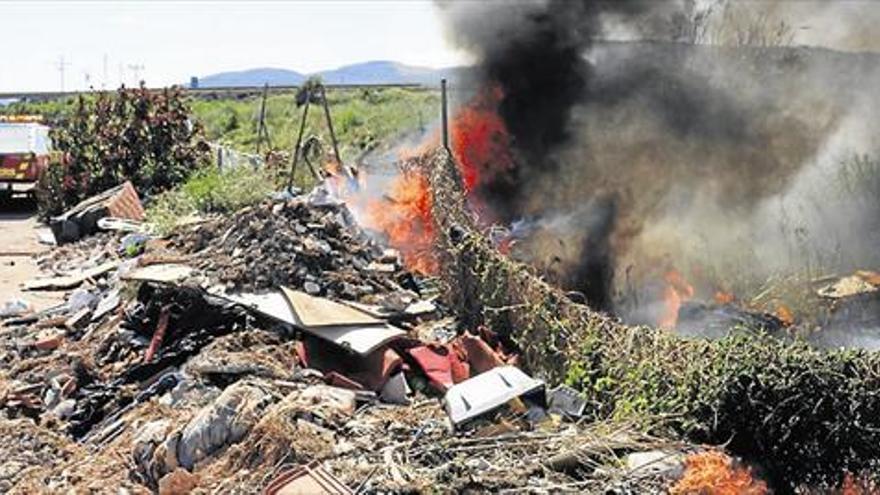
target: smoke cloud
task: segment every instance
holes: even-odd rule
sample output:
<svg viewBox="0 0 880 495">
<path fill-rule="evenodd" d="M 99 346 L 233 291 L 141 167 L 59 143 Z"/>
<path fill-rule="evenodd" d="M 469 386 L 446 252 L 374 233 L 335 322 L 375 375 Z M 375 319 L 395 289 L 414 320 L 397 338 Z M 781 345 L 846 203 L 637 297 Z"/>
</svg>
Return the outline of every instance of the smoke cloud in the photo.
<svg viewBox="0 0 880 495">
<path fill-rule="evenodd" d="M 564 287 L 584 291 L 593 306 L 615 311 L 615 302 L 633 296 L 629 281 L 646 288 L 667 269 L 681 270 L 703 295 L 722 290 L 746 294 L 774 275 L 807 271 L 818 272 L 877 266 L 876 242 L 880 216 L 880 167 L 874 159 L 878 101 L 872 90 L 880 80 L 880 56 L 791 47 L 713 46 L 675 42 L 705 2 L 684 1 L 472 2 L 440 4 L 452 41 L 476 55 L 482 84 L 498 84 L 504 92 L 498 110 L 511 134 L 517 166 L 478 191 L 503 222 L 522 220 L 533 226 L 520 251 Z M 834 2 L 818 2 L 818 11 L 785 2 L 764 14 L 743 18 L 756 30 L 778 25 L 776 19 L 797 27 L 815 22 L 817 11 L 828 12 Z M 859 31 L 855 15 L 853 29 L 837 26 L 836 43 Z M 787 41 L 767 32 L 750 39 Z M 614 33 L 624 33 L 629 42 L 606 41 Z M 788 42 L 807 36 L 796 31 Z"/>
</svg>

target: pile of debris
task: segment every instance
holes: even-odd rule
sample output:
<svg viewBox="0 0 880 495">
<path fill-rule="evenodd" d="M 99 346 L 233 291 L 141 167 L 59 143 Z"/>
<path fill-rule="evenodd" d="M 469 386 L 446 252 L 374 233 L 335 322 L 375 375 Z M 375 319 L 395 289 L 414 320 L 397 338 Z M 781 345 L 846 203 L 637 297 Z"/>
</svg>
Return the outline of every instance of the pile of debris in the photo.
<svg viewBox="0 0 880 495">
<path fill-rule="evenodd" d="M 103 233 L 58 248 L 40 261 L 48 276 L 28 282 L 29 290 L 68 290 L 66 302 L 42 312 L 4 315 L 0 334 L 0 426 L 33 447 L 29 453 L 0 451 L 5 459 L 0 478 L 4 492 L 68 491 L 106 488 L 177 493 L 198 489 L 234 493 L 265 489 L 267 493 L 343 493 L 420 490 L 499 490 L 522 487 L 547 493 L 609 487 L 660 493 L 681 475 L 688 446 L 650 436 L 637 424 L 604 423 L 580 424 L 588 406 L 579 393 L 565 386 L 552 388 L 518 368 L 520 351 L 512 341 L 486 327 L 468 327 L 447 312 L 429 282 L 405 271 L 398 256 L 358 228 L 343 205 L 312 195 L 270 201 L 231 217 L 219 217 L 186 227 L 167 241 L 141 234 Z"/>
<path fill-rule="evenodd" d="M 763 490 L 749 469 L 721 454 L 696 458 L 708 449 L 680 440 L 705 425 L 703 413 L 713 411 L 718 424 L 698 438 L 717 443 L 722 434 L 740 449 L 740 434 L 773 435 L 751 423 L 766 403 L 783 409 L 812 401 L 784 399 L 807 390 L 823 404 L 860 400 L 849 410 L 873 429 L 877 401 L 863 394 L 868 378 L 832 387 L 808 387 L 790 380 L 750 403 L 751 394 L 766 392 L 758 384 L 741 393 L 728 378 L 767 374 L 765 387 L 774 386 L 788 369 L 812 371 L 797 377 L 846 378 L 873 365 L 871 357 L 826 357 L 797 347 L 798 358 L 782 344 L 682 341 L 650 329 L 626 327 L 573 301 L 492 249 L 451 201 L 436 201 L 446 289 L 440 299 L 430 281 L 408 274 L 397 256 L 357 227 L 344 206 L 315 194 L 281 199 L 183 228 L 169 240 L 114 235 L 84 240 L 55 252 L 78 259 L 74 267 L 52 254 L 43 263 L 51 276 L 28 283 L 31 289 L 59 288 L 70 291 L 66 302 L 44 312 L 3 316 L 0 339 L 0 428 L 37 447 L 27 454 L 1 450 L 0 487 L 11 493 L 116 489 L 180 494 L 194 490 L 228 493 L 360 493 L 418 491 L 486 491 L 661 493 L 677 486 L 683 494 L 707 476 L 688 470 L 711 469 L 713 478 Z M 836 433 L 859 454 L 877 435 L 854 428 Z M 806 419 L 789 427 L 808 437 L 821 427 Z M 796 454 L 807 464 L 828 460 L 812 449 Z M 801 437 L 782 442 L 771 436 L 778 447 L 802 446 Z M 712 401 L 704 404 L 675 397 L 673 392 Z M 744 370 L 754 362 L 764 362 L 765 370 Z M 797 457 L 788 450 L 772 452 L 787 459 Z M 677 414 L 668 415 L 668 404 L 678 404 Z M 843 458 L 840 466 L 864 466 Z M 450 192 L 435 183 L 435 195 Z"/>
<path fill-rule="evenodd" d="M 399 252 L 381 246 L 367 233 L 360 229 L 344 204 L 316 195 L 277 202 L 269 202 L 240 211 L 231 216 L 219 216 L 184 229 L 172 237 L 170 246 L 192 257 L 194 265 L 210 277 L 212 284 L 222 285 L 227 292 L 257 291 L 284 286 L 302 290 L 309 294 L 359 301 L 365 296 L 398 291 L 402 289 L 418 290 L 415 279 L 402 268 Z"/>
</svg>

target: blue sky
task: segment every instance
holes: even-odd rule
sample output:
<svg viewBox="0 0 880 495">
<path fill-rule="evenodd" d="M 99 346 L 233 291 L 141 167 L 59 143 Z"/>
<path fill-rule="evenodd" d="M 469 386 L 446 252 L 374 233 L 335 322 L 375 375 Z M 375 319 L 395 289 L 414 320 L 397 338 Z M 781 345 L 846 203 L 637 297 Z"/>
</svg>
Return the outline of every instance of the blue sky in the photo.
<svg viewBox="0 0 880 495">
<path fill-rule="evenodd" d="M 58 67 L 61 56 L 65 59 L 64 84 L 66 90 L 118 86 L 121 80 L 130 85 L 136 72 L 152 87 L 187 81 L 190 76 L 257 67 L 279 67 L 310 72 L 368 60 L 389 59 L 411 64 L 439 67 L 467 62 L 467 56 L 446 45 L 439 17 L 432 2 L 415 0 L 359 1 L 326 0 L 322 1 L 48 1 L 33 0 L 13 2 L 0 0 L 0 91 L 60 90 L 61 79 Z"/>
</svg>

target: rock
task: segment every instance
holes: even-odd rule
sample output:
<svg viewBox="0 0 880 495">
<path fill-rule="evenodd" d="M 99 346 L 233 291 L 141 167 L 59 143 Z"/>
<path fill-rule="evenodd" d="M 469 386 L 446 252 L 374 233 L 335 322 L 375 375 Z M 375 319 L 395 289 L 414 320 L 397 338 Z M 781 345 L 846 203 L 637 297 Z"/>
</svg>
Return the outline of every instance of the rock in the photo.
<svg viewBox="0 0 880 495">
<path fill-rule="evenodd" d="M 321 288 L 318 284 L 308 281 L 303 284 L 303 288 L 305 292 L 311 295 L 317 295 L 321 293 Z"/>
<path fill-rule="evenodd" d="M 60 402 L 53 410 L 53 414 L 59 418 L 64 419 L 68 418 L 72 415 L 75 409 L 76 405 L 76 400 L 72 399 L 67 399 Z"/>
</svg>

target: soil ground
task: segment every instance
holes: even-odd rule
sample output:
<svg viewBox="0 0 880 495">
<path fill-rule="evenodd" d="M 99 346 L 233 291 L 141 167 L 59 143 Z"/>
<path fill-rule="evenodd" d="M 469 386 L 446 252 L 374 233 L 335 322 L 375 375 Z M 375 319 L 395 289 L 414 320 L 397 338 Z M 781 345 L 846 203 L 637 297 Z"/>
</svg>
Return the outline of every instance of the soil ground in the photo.
<svg viewBox="0 0 880 495">
<path fill-rule="evenodd" d="M 30 199 L 16 198 L 0 203 L 0 306 L 14 298 L 22 298 L 30 302 L 37 311 L 53 306 L 64 299 L 64 292 L 34 292 L 22 291 L 21 286 L 24 282 L 39 275 L 40 271 L 36 263 L 36 257 L 48 250 L 50 246 L 39 243 L 37 234 L 40 229 L 48 229 L 37 221 L 35 204 Z"/>
</svg>

